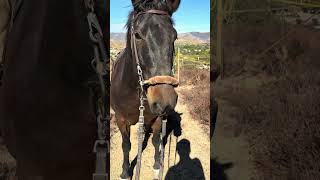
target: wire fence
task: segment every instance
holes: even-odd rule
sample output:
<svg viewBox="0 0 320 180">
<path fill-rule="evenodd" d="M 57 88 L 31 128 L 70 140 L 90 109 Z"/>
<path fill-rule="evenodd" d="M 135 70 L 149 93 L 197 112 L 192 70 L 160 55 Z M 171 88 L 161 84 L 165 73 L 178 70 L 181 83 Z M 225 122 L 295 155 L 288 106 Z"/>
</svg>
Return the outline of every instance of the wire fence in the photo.
<svg viewBox="0 0 320 180">
<path fill-rule="evenodd" d="M 214 59 L 216 66 L 214 69 L 223 77 L 224 72 L 223 51 L 224 53 L 223 44 L 223 26 L 227 24 L 278 24 L 282 30 L 283 28 L 283 35 L 279 41 L 280 42 L 288 36 L 286 35 L 291 33 L 290 25 L 297 24 L 311 27 L 316 30 L 320 28 L 320 1 L 312 0 L 215 0 L 211 2 L 211 12 L 213 16 L 212 21 L 211 31 L 213 34 L 212 41 L 213 39 L 212 48 L 214 51 L 212 57 L 217 57 Z M 274 45 L 273 44 L 261 53 L 262 54 L 271 49 Z M 278 40 L 274 43 L 278 44 Z"/>
<path fill-rule="evenodd" d="M 210 57 L 205 55 L 201 55 L 197 56 L 198 55 L 186 56 L 185 54 L 181 53 L 181 49 L 179 47 L 176 55 L 173 66 L 173 74 L 180 79 L 180 72 L 184 70 L 185 69 L 191 69 L 210 70 Z M 210 54 L 210 52 L 207 53 Z"/>
</svg>

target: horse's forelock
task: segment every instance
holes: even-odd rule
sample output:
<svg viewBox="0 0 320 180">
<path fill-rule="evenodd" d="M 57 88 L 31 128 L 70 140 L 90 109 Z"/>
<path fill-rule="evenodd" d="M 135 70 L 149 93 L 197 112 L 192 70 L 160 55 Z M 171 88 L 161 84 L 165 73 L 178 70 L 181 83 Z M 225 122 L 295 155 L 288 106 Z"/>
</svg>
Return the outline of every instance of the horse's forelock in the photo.
<svg viewBox="0 0 320 180">
<path fill-rule="evenodd" d="M 151 9 L 155 9 L 165 11 L 169 11 L 170 9 L 168 4 L 166 0 L 142 0 L 138 1 L 138 2 L 134 4 L 134 9 L 139 12 L 140 11 L 145 11 Z"/>
<path fill-rule="evenodd" d="M 169 5 L 167 2 L 167 0 L 139 0 L 135 1 L 132 1 L 133 3 L 134 10 L 133 10 L 129 13 L 128 20 L 125 26 L 127 30 L 127 38 L 129 41 L 130 37 L 130 28 L 133 20 L 134 20 L 133 16 L 138 13 L 140 12 L 149 10 L 154 9 L 169 12 L 167 13 L 171 14 Z M 170 18 L 171 23 L 174 24 L 174 22 L 172 18 Z"/>
<path fill-rule="evenodd" d="M 167 13 L 171 14 L 170 9 L 171 11 L 170 4 L 166 1 L 168 0 L 138 0 L 136 1 L 131 1 L 133 2 L 133 6 L 134 10 L 129 13 L 129 16 L 128 21 L 126 26 L 127 28 L 130 27 L 131 23 L 130 21 L 132 21 L 132 16 L 136 13 L 143 12 L 141 11 L 146 11 L 152 9 L 154 9 L 169 12 Z"/>
</svg>

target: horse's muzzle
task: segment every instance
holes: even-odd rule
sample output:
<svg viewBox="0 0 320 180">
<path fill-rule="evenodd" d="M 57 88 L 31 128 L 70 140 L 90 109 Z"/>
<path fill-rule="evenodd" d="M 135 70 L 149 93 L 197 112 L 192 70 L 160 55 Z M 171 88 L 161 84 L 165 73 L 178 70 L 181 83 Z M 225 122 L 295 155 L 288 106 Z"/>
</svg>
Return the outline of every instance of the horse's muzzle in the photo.
<svg viewBox="0 0 320 180">
<path fill-rule="evenodd" d="M 161 115 L 168 114 L 172 111 L 173 111 L 176 105 L 178 96 L 174 88 L 178 86 L 179 84 L 178 80 L 170 76 L 156 76 L 144 82 L 148 86 L 147 91 L 147 97 L 149 105 L 150 108 L 152 113 L 156 115 Z"/>
</svg>

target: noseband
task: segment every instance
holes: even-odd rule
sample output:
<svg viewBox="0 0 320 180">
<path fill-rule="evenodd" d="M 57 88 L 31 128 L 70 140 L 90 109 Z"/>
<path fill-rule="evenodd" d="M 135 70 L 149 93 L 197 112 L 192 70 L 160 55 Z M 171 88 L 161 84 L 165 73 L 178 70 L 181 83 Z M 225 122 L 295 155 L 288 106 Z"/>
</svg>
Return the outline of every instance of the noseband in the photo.
<svg viewBox="0 0 320 180">
<path fill-rule="evenodd" d="M 140 12 L 135 16 L 133 18 L 134 20 L 132 21 L 131 28 L 131 50 L 133 55 L 134 53 L 134 57 L 137 65 L 137 69 L 139 77 L 139 83 L 141 87 L 149 86 L 153 86 L 162 84 L 166 84 L 176 87 L 180 84 L 179 83 L 177 79 L 171 76 L 154 76 L 147 80 L 144 79 L 143 74 L 141 67 L 136 44 L 136 39 L 135 34 L 136 32 L 134 28 L 135 19 L 141 15 L 144 14 L 153 14 L 157 15 L 168 16 L 170 17 L 169 13 L 165 11 L 153 9 L 149 10 Z"/>
</svg>

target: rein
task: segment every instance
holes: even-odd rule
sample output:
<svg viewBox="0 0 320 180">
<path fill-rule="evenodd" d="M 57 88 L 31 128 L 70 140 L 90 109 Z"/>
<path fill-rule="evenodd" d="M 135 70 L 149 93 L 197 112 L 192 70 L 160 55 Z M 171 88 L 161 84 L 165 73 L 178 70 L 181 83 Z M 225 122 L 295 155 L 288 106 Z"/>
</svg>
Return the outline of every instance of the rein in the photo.
<svg viewBox="0 0 320 180">
<path fill-rule="evenodd" d="M 170 16 L 168 12 L 154 9 L 145 11 L 140 12 L 135 16 L 133 16 L 133 20 L 131 26 L 131 50 L 136 62 L 137 67 L 138 81 L 140 88 L 140 92 L 139 96 L 140 102 L 139 110 L 140 112 L 138 124 L 138 151 L 137 158 L 136 171 L 135 180 L 139 180 L 140 178 L 141 161 L 142 155 L 144 136 L 145 138 L 144 125 L 144 109 L 145 111 L 144 101 L 146 100 L 145 95 L 146 94 L 145 89 L 146 86 L 154 86 L 162 84 L 167 84 L 176 87 L 180 84 L 177 79 L 171 76 L 154 76 L 147 80 L 144 79 L 137 48 L 136 42 L 135 31 L 134 27 L 135 19 L 141 15 L 146 14 L 152 14 L 166 16 Z M 162 119 L 162 124 L 160 140 L 160 170 L 157 178 L 162 180 L 163 176 L 164 162 L 164 156 L 165 148 L 163 142 L 164 137 L 166 134 L 166 126 L 167 120 L 165 117 L 161 117 Z"/>
</svg>

